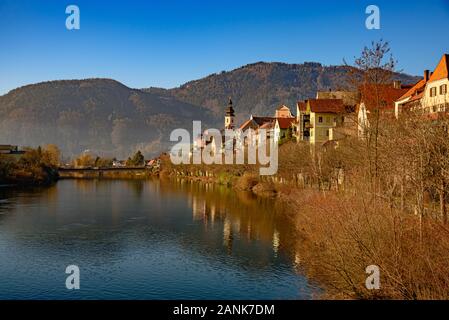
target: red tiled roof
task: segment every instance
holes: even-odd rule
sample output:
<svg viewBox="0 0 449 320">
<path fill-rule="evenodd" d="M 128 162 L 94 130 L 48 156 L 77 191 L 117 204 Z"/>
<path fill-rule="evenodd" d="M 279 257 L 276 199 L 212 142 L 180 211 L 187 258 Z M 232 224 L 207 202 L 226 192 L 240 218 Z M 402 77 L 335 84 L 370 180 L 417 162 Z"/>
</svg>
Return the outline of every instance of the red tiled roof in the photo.
<svg viewBox="0 0 449 320">
<path fill-rule="evenodd" d="M 361 96 L 361 100 L 365 105 L 366 109 L 370 111 L 375 109 L 388 110 L 394 109 L 394 102 L 406 93 L 408 89 L 403 89 L 395 88 L 390 84 L 365 84 L 360 88 Z"/>
<path fill-rule="evenodd" d="M 307 110 L 307 106 L 305 102 L 298 101 L 297 104 L 297 108 L 298 106 L 299 110 L 305 112 Z"/>
<path fill-rule="evenodd" d="M 308 102 L 310 106 L 311 111 L 317 113 L 343 113 L 345 112 L 345 108 L 342 99 L 310 99 L 312 100 L 308 100 Z"/>
<path fill-rule="evenodd" d="M 291 127 L 293 122 L 297 119 L 295 118 L 277 118 L 277 120 L 279 124 L 280 129 L 287 129 Z"/>
<path fill-rule="evenodd" d="M 449 77 L 449 67 L 448 63 L 449 55 L 445 53 L 439 62 L 433 73 L 430 77 L 429 82 L 437 81 L 438 80 L 445 79 Z"/>
</svg>

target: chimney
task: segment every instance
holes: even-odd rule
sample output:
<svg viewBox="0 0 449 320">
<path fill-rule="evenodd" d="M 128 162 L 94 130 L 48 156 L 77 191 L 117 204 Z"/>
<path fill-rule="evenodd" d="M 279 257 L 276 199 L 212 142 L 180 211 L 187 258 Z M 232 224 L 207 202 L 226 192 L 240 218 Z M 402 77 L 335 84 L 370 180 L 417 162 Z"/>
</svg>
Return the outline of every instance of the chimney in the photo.
<svg viewBox="0 0 449 320">
<path fill-rule="evenodd" d="M 395 89 L 401 89 L 402 87 L 401 81 L 399 80 L 395 80 L 393 83 L 394 90 Z"/>
<path fill-rule="evenodd" d="M 428 70 L 424 70 L 424 81 L 427 82 L 429 80 L 430 76 L 430 71 Z"/>
</svg>

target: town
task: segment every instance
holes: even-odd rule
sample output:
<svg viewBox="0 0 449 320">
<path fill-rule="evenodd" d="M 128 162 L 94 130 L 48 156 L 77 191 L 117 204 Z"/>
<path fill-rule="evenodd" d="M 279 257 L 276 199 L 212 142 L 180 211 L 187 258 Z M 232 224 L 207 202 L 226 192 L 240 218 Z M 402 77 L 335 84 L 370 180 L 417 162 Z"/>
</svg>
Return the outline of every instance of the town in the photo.
<svg viewBox="0 0 449 320">
<path fill-rule="evenodd" d="M 444 54 L 431 71 L 423 70 L 423 76 L 411 83 L 403 83 L 394 77 L 394 71 L 375 67 L 347 69 L 362 72 L 353 76 L 348 71 L 348 81 L 354 84 L 352 90 L 339 88 L 317 91 L 314 97 L 298 101 L 295 106 L 282 103 L 271 113 L 238 115 L 239 107 L 231 97 L 222 109 L 223 124 L 221 129 L 194 130 L 194 139 L 181 147 L 187 162 L 172 162 L 173 149 L 147 160 L 139 149 L 124 160 L 97 156 L 88 150 L 73 159 L 62 161 L 60 149 L 54 145 L 22 149 L 13 145 L 0 145 L 1 186 L 51 185 L 59 179 L 82 181 L 89 179 L 96 181 L 114 180 L 135 181 L 175 181 L 194 188 L 197 181 L 207 189 L 212 185 L 225 186 L 229 190 L 282 204 L 283 213 L 297 230 L 298 239 L 306 239 L 295 244 L 295 262 L 301 269 L 304 262 L 311 277 L 325 284 L 329 294 L 339 297 L 371 298 L 380 296 L 384 298 L 439 298 L 448 294 L 434 289 L 446 286 L 449 281 L 444 272 L 428 281 L 434 270 L 444 270 L 447 260 L 430 258 L 445 255 L 449 242 L 439 230 L 447 228 L 448 219 L 447 206 L 449 198 L 449 149 L 447 112 L 449 108 L 449 54 Z M 354 288 L 353 279 L 360 283 L 366 281 L 360 267 L 374 266 L 383 276 L 380 293 Z M 194 220 L 201 220 L 207 226 L 220 216 L 217 208 L 193 196 L 191 203 Z M 235 229 L 241 231 L 239 222 L 224 221 L 222 244 L 232 253 Z M 197 154 L 207 152 L 217 159 L 227 155 L 236 156 L 232 162 L 190 162 Z M 272 230 L 272 248 L 277 253 L 283 241 L 277 230 Z M 261 141 L 274 141 L 275 148 L 270 144 L 266 153 L 260 153 Z M 399 284 L 385 270 L 394 274 L 400 272 L 405 279 Z M 259 170 L 266 164 L 277 169 L 264 175 Z M 366 49 L 365 56 L 379 54 L 375 49 Z M 239 150 L 243 150 L 243 161 L 235 161 Z M 252 161 L 250 155 L 258 149 L 257 161 Z M 228 210 L 221 203 L 222 213 Z M 252 235 L 250 222 L 247 232 Z M 348 277 L 339 277 L 344 272 Z M 142 192 L 139 186 L 135 192 Z"/>
<path fill-rule="evenodd" d="M 444 54 L 433 72 L 424 69 L 424 77 L 415 84 L 402 84 L 399 80 L 394 80 L 389 83 L 362 83 L 357 91 L 318 91 L 315 98 L 297 102 L 295 116 L 288 105 L 280 105 L 271 116 L 250 115 L 248 120 L 237 126 L 235 119 L 235 106 L 230 98 L 224 113 L 224 127 L 220 132 L 209 129 L 196 136 L 195 140 L 186 151 L 190 154 L 183 163 L 189 163 L 195 151 L 202 150 L 213 155 L 223 154 L 229 151 L 235 152 L 246 148 L 255 147 L 261 140 L 262 135 L 268 139 L 273 138 L 276 143 L 281 144 L 288 140 L 308 143 L 314 148 L 321 147 L 338 146 L 339 142 L 349 137 L 355 137 L 366 140 L 373 118 L 378 117 L 377 121 L 389 122 L 393 119 L 398 120 L 400 116 L 411 112 L 422 115 L 422 120 L 435 121 L 449 110 L 448 75 L 448 54 Z M 222 158 L 218 156 L 215 164 L 221 164 Z M 175 148 L 175 153 L 180 151 Z"/>
</svg>

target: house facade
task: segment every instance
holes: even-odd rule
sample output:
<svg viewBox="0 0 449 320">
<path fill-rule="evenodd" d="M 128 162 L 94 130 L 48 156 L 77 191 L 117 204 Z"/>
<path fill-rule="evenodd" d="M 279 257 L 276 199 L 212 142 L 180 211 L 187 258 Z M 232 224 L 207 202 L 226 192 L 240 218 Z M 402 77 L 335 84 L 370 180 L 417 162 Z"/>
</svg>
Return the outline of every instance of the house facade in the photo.
<svg viewBox="0 0 449 320">
<path fill-rule="evenodd" d="M 360 87 L 360 103 L 356 106 L 358 137 L 361 138 L 365 138 L 372 124 L 378 115 L 378 120 L 383 120 L 389 117 L 393 118 L 395 111 L 395 101 L 404 95 L 411 88 L 408 86 L 404 86 L 398 81 L 396 81 L 391 84 L 365 84 Z"/>
<path fill-rule="evenodd" d="M 239 128 L 240 131 L 244 133 L 251 129 L 252 129 L 252 136 L 248 131 L 246 138 L 245 144 L 250 143 L 248 142 L 254 143 L 260 139 L 259 130 L 263 129 L 267 135 L 267 138 L 274 137 L 275 141 L 278 141 L 282 139 L 287 137 L 292 130 L 293 124 L 296 120 L 296 119 L 292 114 L 289 107 L 284 105 L 281 105 L 276 109 L 274 117 L 260 117 L 251 115 L 249 120 L 245 121 Z"/>
<path fill-rule="evenodd" d="M 323 143 L 338 138 L 334 133 L 334 129 L 340 127 L 344 124 L 345 116 L 345 107 L 342 99 L 312 99 L 297 103 L 297 115 L 295 127 L 295 135 L 298 141 L 307 141 L 314 145 Z"/>
<path fill-rule="evenodd" d="M 435 114 L 449 111 L 449 94 L 448 90 L 449 86 L 449 55 L 444 53 L 433 73 L 426 70 L 424 72 L 424 77 L 418 82 L 408 91 L 395 102 L 395 115 L 397 119 L 402 112 L 418 112 L 424 114 Z"/>
</svg>

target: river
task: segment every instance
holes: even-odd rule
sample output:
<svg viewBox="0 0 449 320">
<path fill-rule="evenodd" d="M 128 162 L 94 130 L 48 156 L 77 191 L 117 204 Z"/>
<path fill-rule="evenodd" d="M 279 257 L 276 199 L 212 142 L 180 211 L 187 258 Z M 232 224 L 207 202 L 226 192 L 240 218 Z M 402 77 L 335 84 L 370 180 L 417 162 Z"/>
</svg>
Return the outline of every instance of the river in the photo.
<svg viewBox="0 0 449 320">
<path fill-rule="evenodd" d="M 222 186 L 181 181 L 156 180 L 62 180 L 50 188 L 19 190 L 0 187 L 0 299 L 311 299 L 315 291 L 305 277 L 298 273 L 295 261 L 295 231 L 292 225 L 279 211 L 279 205 L 272 200 L 258 198 L 243 192 L 237 192 Z M 80 270 L 80 290 L 68 290 L 65 285 L 67 265 L 77 265 Z"/>
</svg>

